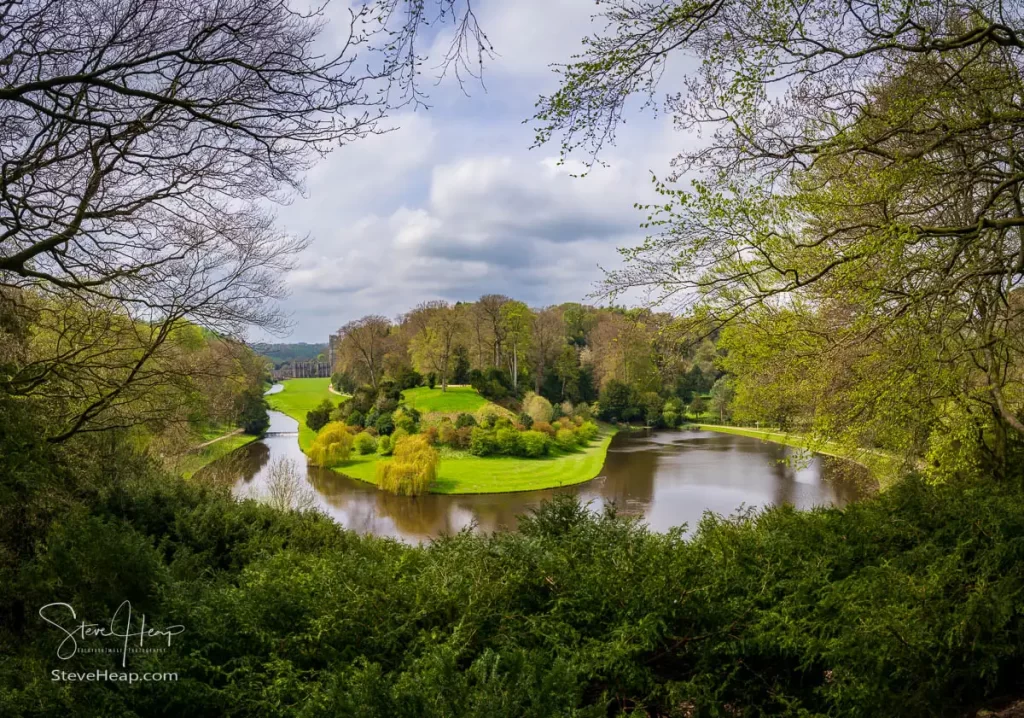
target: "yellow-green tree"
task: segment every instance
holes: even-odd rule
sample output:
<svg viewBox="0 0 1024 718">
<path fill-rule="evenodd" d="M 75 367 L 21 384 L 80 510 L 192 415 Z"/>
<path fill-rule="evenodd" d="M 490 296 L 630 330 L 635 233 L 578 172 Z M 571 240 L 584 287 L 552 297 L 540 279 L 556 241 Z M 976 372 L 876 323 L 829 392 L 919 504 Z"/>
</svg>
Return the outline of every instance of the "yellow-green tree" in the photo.
<svg viewBox="0 0 1024 718">
<path fill-rule="evenodd" d="M 411 496 L 426 492 L 437 476 L 437 471 L 440 461 L 440 456 L 437 450 L 431 446 L 423 435 L 410 435 L 399 439 L 395 444 L 392 461 L 378 463 L 376 474 L 377 487 L 392 493 Z"/>
<path fill-rule="evenodd" d="M 347 426 L 342 422 L 332 422 L 324 426 L 317 435 L 308 453 L 309 463 L 319 467 L 330 468 L 349 460 L 353 444 L 353 437 Z"/>
</svg>

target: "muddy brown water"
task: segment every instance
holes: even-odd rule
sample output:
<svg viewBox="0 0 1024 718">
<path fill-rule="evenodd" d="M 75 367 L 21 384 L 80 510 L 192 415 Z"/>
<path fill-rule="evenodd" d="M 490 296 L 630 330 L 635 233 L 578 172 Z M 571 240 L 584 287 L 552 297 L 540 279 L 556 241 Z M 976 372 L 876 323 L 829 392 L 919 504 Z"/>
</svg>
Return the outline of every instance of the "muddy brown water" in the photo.
<svg viewBox="0 0 1024 718">
<path fill-rule="evenodd" d="M 557 493 L 574 493 L 596 510 L 613 502 L 621 513 L 638 516 L 656 532 L 686 524 L 692 529 L 707 510 L 724 516 L 769 505 L 791 504 L 800 509 L 830 505 L 843 506 L 874 490 L 863 468 L 852 463 L 820 455 L 802 455 L 793 449 L 747 437 L 703 431 L 665 431 L 617 434 L 613 439 L 598 479 L 572 487 L 518 493 L 400 497 L 378 491 L 372 485 L 308 465 L 297 441 L 297 422 L 284 414 L 272 411 L 269 435 L 236 451 L 231 457 L 240 475 L 233 490 L 240 497 L 260 494 L 271 459 L 289 458 L 306 472 L 306 479 L 315 490 L 320 509 L 349 529 L 416 543 L 474 525 L 478 531 L 515 530 L 518 516 L 526 513 Z"/>
</svg>

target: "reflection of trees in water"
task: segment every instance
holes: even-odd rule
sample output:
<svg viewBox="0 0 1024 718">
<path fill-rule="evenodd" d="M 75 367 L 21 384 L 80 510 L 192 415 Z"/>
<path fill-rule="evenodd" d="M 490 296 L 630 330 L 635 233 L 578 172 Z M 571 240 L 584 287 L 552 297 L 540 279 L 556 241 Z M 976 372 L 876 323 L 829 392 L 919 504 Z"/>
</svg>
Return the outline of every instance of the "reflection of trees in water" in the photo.
<svg viewBox="0 0 1024 718">
<path fill-rule="evenodd" d="M 822 480 L 832 488 L 836 504 L 842 506 L 870 495 L 878 491 L 878 484 L 866 468 L 852 461 L 828 456 L 822 456 Z"/>
<path fill-rule="evenodd" d="M 640 503 L 644 508 L 648 507 L 653 499 L 655 480 L 664 457 L 662 452 L 678 455 L 680 450 L 669 445 L 663 447 L 656 444 L 650 444 L 646 450 L 630 451 L 630 444 L 640 443 L 636 438 L 628 437 L 619 443 L 625 451 L 609 451 L 600 474 L 603 478 L 593 485 L 604 501 L 615 504 L 620 512 L 630 512 L 630 503 Z"/>
<path fill-rule="evenodd" d="M 231 485 L 236 483 L 240 480 L 247 484 L 256 476 L 268 462 L 270 458 L 270 450 L 261 440 L 246 445 L 214 461 L 196 473 L 195 478 L 207 482 L 220 483 Z"/>
</svg>

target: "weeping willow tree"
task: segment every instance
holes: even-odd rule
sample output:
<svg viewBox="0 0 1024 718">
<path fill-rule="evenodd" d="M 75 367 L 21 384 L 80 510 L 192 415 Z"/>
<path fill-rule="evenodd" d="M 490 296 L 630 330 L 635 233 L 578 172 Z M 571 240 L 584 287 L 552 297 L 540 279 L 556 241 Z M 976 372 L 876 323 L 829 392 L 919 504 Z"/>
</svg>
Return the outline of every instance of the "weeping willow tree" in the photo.
<svg viewBox="0 0 1024 718">
<path fill-rule="evenodd" d="M 376 470 L 376 482 L 379 489 L 400 495 L 415 496 L 426 492 L 437 477 L 437 471 L 440 461 L 440 453 L 421 435 L 410 435 L 399 439 L 394 446 L 392 460 L 379 463 Z"/>
</svg>

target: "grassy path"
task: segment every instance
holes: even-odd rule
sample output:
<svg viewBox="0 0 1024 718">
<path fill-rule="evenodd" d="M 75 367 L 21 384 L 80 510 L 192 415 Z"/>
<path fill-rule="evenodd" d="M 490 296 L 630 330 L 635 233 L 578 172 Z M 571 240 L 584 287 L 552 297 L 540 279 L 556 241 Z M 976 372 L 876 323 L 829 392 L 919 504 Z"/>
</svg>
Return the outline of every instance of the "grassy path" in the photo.
<svg viewBox="0 0 1024 718">
<path fill-rule="evenodd" d="M 470 456 L 442 459 L 432 493 L 452 494 L 502 493 L 555 488 L 586 482 L 598 476 L 603 465 L 608 447 L 617 429 L 603 424 L 601 435 L 587 447 L 573 452 L 560 452 L 547 457 L 532 459 L 513 457 L 478 457 Z M 332 398 L 328 379 L 295 379 L 282 381 L 285 390 L 265 396 L 271 407 L 299 421 L 299 444 L 303 451 L 308 450 L 316 434 L 305 426 L 305 414 L 326 398 Z M 489 403 L 470 388 L 459 387 L 454 393 L 451 386 L 448 392 L 419 388 L 405 391 L 405 397 L 432 411 L 465 411 L 474 405 L 478 408 Z M 362 456 L 356 454 L 344 465 L 334 469 L 337 473 L 374 484 L 376 465 L 381 458 L 374 454 Z"/>
<path fill-rule="evenodd" d="M 865 449 L 852 450 L 835 442 L 814 441 L 805 435 L 774 430 L 764 430 L 748 427 L 740 427 L 702 423 L 693 425 L 698 429 L 751 437 L 800 449 L 852 461 L 865 467 L 879 482 L 883 487 L 895 477 L 897 468 L 895 457 L 881 450 Z"/>
</svg>

